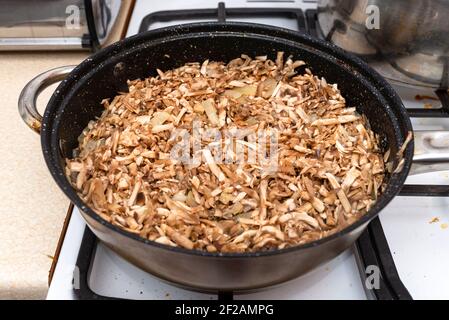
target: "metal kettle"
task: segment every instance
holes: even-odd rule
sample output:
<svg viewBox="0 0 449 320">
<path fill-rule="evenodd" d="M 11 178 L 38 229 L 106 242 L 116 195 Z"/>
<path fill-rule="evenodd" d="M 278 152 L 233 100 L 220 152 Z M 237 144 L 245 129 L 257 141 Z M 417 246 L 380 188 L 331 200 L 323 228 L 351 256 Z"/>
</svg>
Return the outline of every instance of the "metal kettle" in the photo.
<svg viewBox="0 0 449 320">
<path fill-rule="evenodd" d="M 439 88 L 449 88 L 449 0 L 319 0 L 317 15 L 319 26 L 323 37 L 350 52 L 357 54 L 363 58 L 385 77 L 393 82 L 409 86 Z"/>
</svg>

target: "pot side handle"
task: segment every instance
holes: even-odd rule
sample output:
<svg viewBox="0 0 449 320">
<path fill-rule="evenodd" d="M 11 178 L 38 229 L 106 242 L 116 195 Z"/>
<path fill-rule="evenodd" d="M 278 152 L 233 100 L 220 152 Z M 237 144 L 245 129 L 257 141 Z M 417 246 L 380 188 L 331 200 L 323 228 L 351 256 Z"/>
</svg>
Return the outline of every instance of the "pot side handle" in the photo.
<svg viewBox="0 0 449 320">
<path fill-rule="evenodd" d="M 37 109 L 36 104 L 37 98 L 42 91 L 49 86 L 64 79 L 76 66 L 71 65 L 69 66 L 64 66 L 55 68 L 42 73 L 37 76 L 28 82 L 21 92 L 18 101 L 18 107 L 20 115 L 25 123 L 33 130 L 38 133 L 40 133 L 42 118 L 42 116 Z"/>
<path fill-rule="evenodd" d="M 414 131 L 414 138 L 415 150 L 413 158 L 413 164 L 411 168 L 410 174 L 417 174 L 429 172 L 440 171 L 449 169 L 449 131 Z"/>
</svg>

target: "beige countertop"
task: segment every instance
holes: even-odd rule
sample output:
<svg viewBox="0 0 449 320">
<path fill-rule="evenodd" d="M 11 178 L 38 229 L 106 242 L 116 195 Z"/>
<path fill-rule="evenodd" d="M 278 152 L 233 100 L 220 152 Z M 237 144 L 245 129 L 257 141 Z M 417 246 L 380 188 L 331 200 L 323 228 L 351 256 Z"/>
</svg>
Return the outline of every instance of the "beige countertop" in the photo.
<svg viewBox="0 0 449 320">
<path fill-rule="evenodd" d="M 22 121 L 17 110 L 17 101 L 20 91 L 28 81 L 41 72 L 54 67 L 71 64 L 77 64 L 87 56 L 86 52 L 73 52 L 17 53 L 0 53 L 0 91 L 1 95 L 0 136 L 0 200 L 0 299 L 10 298 L 41 299 L 45 298 L 48 287 L 48 275 L 69 203 L 49 174 L 42 155 L 39 136 L 30 130 Z M 46 90 L 38 101 L 43 109 L 46 101 L 51 94 L 51 90 Z"/>
</svg>

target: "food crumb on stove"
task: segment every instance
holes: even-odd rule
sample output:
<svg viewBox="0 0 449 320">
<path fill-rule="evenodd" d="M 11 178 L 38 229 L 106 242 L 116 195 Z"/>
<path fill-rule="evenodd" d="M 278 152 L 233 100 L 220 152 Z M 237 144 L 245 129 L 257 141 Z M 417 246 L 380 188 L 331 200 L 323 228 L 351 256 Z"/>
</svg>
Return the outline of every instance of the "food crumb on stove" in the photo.
<svg viewBox="0 0 449 320">
<path fill-rule="evenodd" d="M 438 98 L 437 97 L 426 95 L 419 95 L 419 94 L 415 96 L 415 100 L 419 101 L 424 100 L 436 100 L 437 102 Z"/>
<path fill-rule="evenodd" d="M 424 105 L 424 109 L 432 109 L 433 107 L 433 105 L 429 103 L 425 103 Z"/>
<path fill-rule="evenodd" d="M 437 217 L 433 217 L 429 222 L 429 224 L 431 224 L 439 222 L 439 218 Z"/>
<path fill-rule="evenodd" d="M 439 226 L 443 229 L 447 229 L 449 225 L 447 223 L 443 223 Z"/>
<path fill-rule="evenodd" d="M 167 293 L 166 292 L 165 297 L 169 298 L 167 297 L 170 297 L 170 295 L 171 294 Z"/>
</svg>

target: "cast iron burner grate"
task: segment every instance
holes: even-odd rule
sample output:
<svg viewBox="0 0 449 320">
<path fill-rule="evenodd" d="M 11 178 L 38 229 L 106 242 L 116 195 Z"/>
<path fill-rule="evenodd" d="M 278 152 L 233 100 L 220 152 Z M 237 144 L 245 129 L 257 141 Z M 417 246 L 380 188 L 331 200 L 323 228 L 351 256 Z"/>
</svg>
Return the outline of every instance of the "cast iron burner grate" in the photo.
<svg viewBox="0 0 449 320">
<path fill-rule="evenodd" d="M 180 20 L 202 20 L 217 19 L 218 22 L 226 22 L 226 18 L 264 18 L 262 17 L 278 18 L 293 19 L 297 21 L 298 30 L 302 32 L 306 32 L 305 18 L 302 10 L 295 8 L 226 8 L 224 2 L 219 2 L 217 8 L 211 9 L 172 10 L 166 11 L 160 11 L 149 14 L 143 18 L 139 28 L 139 33 L 147 31 L 150 29 L 151 25 L 157 22 L 166 22 Z"/>
<path fill-rule="evenodd" d="M 369 225 L 367 229 L 357 241 L 355 246 L 356 258 L 363 283 L 367 276 L 366 271 L 368 266 L 377 266 L 381 272 L 379 288 L 368 289 L 365 284 L 364 287 L 368 298 L 382 300 L 412 300 L 411 295 L 400 279 L 379 218 L 377 216 Z M 155 22 L 164 22 L 180 20 L 187 20 L 216 19 L 220 22 L 226 22 L 226 17 L 235 18 L 280 17 L 296 20 L 299 32 L 306 32 L 318 38 L 320 34 L 317 27 L 316 10 L 308 10 L 304 13 L 301 9 L 293 8 L 225 8 L 224 3 L 219 3 L 218 8 L 209 9 L 161 11 L 152 13 L 144 17 L 139 28 L 139 32 L 146 32 Z M 86 227 L 77 260 L 79 287 L 73 290 L 78 299 L 94 300 L 117 299 L 100 295 L 90 290 L 88 278 L 90 268 L 94 260 L 98 238 Z M 449 196 L 449 185 L 404 185 L 399 196 L 444 197 Z M 410 117 L 421 117 L 440 118 L 449 117 L 449 95 L 446 89 L 436 90 L 437 95 L 441 102 L 442 107 L 438 109 L 408 109 Z M 233 299 L 233 292 L 217 292 L 218 300 L 224 301 Z"/>
</svg>

